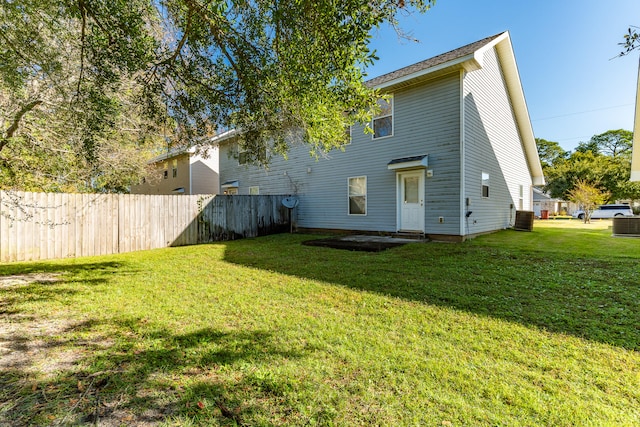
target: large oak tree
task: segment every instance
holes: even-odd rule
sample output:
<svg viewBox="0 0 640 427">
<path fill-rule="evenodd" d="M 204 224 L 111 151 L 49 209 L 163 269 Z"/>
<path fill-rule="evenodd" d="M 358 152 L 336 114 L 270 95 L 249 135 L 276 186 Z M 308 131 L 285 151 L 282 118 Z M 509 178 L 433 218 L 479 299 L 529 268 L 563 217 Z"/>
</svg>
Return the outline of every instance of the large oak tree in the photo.
<svg viewBox="0 0 640 427">
<path fill-rule="evenodd" d="M 317 155 L 346 143 L 344 128 L 357 122 L 367 123 L 380 95 L 364 84 L 363 70 L 378 58 L 368 48 L 372 29 L 386 23 L 397 25 L 396 14 L 407 11 L 426 11 L 435 0 L 322 0 L 318 1 L 280 0 L 216 1 L 198 0 L 1 0 L 0 28 L 0 184 L 64 190 L 76 186 L 114 191 L 125 188 L 127 179 L 142 168 L 146 145 L 201 143 L 215 133 L 232 128 L 240 130 L 242 147 L 255 162 L 266 163 L 265 152 L 286 154 L 290 144 L 301 140 L 308 144 L 311 153 Z M 26 183 L 20 180 L 28 170 L 34 171 Z"/>
</svg>

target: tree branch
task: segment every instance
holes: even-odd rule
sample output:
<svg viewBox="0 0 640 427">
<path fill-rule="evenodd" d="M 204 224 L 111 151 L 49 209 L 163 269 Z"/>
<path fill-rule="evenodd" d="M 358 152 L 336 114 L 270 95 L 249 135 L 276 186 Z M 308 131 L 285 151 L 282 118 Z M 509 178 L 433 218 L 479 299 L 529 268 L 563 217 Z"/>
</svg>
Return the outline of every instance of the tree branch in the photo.
<svg viewBox="0 0 640 427">
<path fill-rule="evenodd" d="M 0 139 L 0 152 L 4 148 L 9 141 L 9 139 L 13 137 L 19 126 L 21 120 L 24 115 L 33 109 L 38 105 L 42 103 L 42 100 L 36 99 L 23 106 L 18 112 L 15 116 L 12 124 L 7 129 L 4 134 Z"/>
<path fill-rule="evenodd" d="M 79 79 L 78 77 L 76 96 L 78 97 L 80 96 L 82 81 L 83 81 L 84 67 L 85 44 L 86 34 L 87 10 L 85 5 L 84 0 L 78 0 L 78 6 L 80 11 L 81 17 L 81 35 L 80 60 L 80 64 Z"/>
</svg>

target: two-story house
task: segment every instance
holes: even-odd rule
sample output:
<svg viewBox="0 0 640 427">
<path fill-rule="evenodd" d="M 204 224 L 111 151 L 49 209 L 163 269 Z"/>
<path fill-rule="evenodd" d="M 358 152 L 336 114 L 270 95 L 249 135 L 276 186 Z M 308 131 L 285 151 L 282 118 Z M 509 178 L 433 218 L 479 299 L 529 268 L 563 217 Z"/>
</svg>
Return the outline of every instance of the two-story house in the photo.
<svg viewBox="0 0 640 427">
<path fill-rule="evenodd" d="M 199 154 L 195 148 L 172 150 L 153 159 L 149 162 L 150 172 L 140 183 L 131 187 L 131 194 L 144 194 L 159 195 L 182 194 L 190 195 L 197 194 L 219 194 L 219 153 L 217 147 L 213 147 L 205 154 Z"/>
<path fill-rule="evenodd" d="M 532 186 L 545 183 L 509 34 L 504 32 L 371 80 L 367 83 L 389 95 L 389 100 L 382 105 L 382 112 L 372 120 L 373 134 L 365 134 L 361 126 L 353 126 L 351 143 L 343 151 L 335 150 L 319 160 L 312 158 L 303 143 L 291 147 L 288 158 L 274 157 L 267 169 L 246 164 L 235 140 L 237 134 L 234 130 L 219 136 L 213 140 L 220 148 L 220 179 L 224 191 L 236 194 L 292 194 L 299 199 L 296 221 L 299 229 L 352 231 L 372 233 L 416 233 L 439 239 L 459 241 L 473 235 L 511 227 L 515 222 L 516 210 L 532 210 Z"/>
</svg>

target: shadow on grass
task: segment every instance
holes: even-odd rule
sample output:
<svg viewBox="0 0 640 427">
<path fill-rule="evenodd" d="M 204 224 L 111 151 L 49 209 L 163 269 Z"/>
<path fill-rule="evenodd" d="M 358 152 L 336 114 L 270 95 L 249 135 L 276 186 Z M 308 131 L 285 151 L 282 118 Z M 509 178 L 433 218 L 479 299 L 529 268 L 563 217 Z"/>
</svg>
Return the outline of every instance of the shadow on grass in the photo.
<svg viewBox="0 0 640 427">
<path fill-rule="evenodd" d="M 14 263 L 0 264 L 0 277 L 15 275 L 25 275 L 41 273 L 75 274 L 83 272 L 98 272 L 111 273 L 127 267 L 127 263 L 111 261 L 101 262 L 56 263 L 44 261 L 46 262 L 22 263 Z"/>
<path fill-rule="evenodd" d="M 185 333 L 176 333 L 141 319 L 104 318 L 72 319 L 33 314 L 28 308 L 30 304 L 76 296 L 83 291 L 83 285 L 105 284 L 115 274 L 131 274 L 131 266 L 125 263 L 99 262 L 68 265 L 40 263 L 36 266 L 12 265 L 0 266 L 2 304 L 0 310 L 0 426 L 50 425 L 150 425 L 173 419 L 227 425 L 239 425 L 254 412 L 259 414 L 290 411 L 283 392 L 293 387 L 284 380 L 252 368 L 239 375 L 237 365 L 246 366 L 297 359 L 312 349 L 306 348 L 299 350 L 278 340 L 275 331 L 223 331 L 205 328 Z M 281 409 L 274 408 L 273 395 L 282 405 Z"/>
<path fill-rule="evenodd" d="M 285 380 L 262 374 L 253 368 L 241 376 L 231 365 L 253 366 L 262 362 L 266 363 L 297 359 L 309 348 L 299 351 L 280 342 L 272 331 L 223 331 L 205 328 L 185 333 L 175 333 L 141 319 L 69 319 L 35 315 L 25 308 L 31 303 L 62 298 L 83 292 L 81 284 L 107 283 L 111 274 L 131 272 L 129 266 L 119 263 L 91 263 L 66 266 L 39 264 L 39 269 L 27 272 L 23 268 L 0 268 L 0 277 L 12 279 L 0 291 L 3 303 L 0 309 L 0 343 L 0 426 L 52 425 L 151 425 L 173 419 L 227 425 L 242 425 L 244 419 L 254 413 L 262 414 L 275 411 L 272 396 L 276 396 L 286 412 L 288 405 L 282 396 L 291 386 Z"/>
<path fill-rule="evenodd" d="M 12 307 L 16 307 L 16 303 L 26 304 L 58 299 L 67 296 L 80 292 L 70 284 L 97 285 L 106 283 L 111 275 L 130 271 L 130 267 L 118 262 L 94 262 L 71 264 L 43 263 L 17 263 L 0 265 L 0 316 L 12 316 L 11 321 L 32 320 L 32 317 Z"/>
<path fill-rule="evenodd" d="M 23 363 L 0 370 L 0 424 L 5 426 L 86 424 L 113 425 L 144 425 L 175 419 L 207 420 L 222 425 L 242 425 L 244 417 L 254 413 L 274 412 L 273 401 L 266 407 L 262 407 L 259 396 L 282 396 L 292 386 L 270 375 L 263 376 L 255 372 L 242 376 L 224 367 L 243 362 L 252 363 L 268 360 L 300 358 L 300 353 L 279 347 L 268 332 L 222 332 L 210 329 L 202 329 L 191 333 L 176 335 L 164 330 L 155 330 L 144 339 L 145 344 L 140 346 L 141 337 L 130 336 L 126 339 L 118 339 L 117 335 L 130 329 L 131 322 L 126 322 L 126 326 L 111 324 L 114 333 L 107 337 L 101 336 L 74 346 L 66 339 L 49 344 L 49 348 L 57 346 L 62 350 L 83 355 L 73 361 L 73 366 L 58 367 L 57 373 L 50 378 L 41 378 Z M 93 321 L 73 328 L 75 332 L 91 332 L 99 325 Z M 105 339 L 115 341 L 106 344 Z M 176 378 L 181 378 L 177 386 Z"/>
<path fill-rule="evenodd" d="M 272 236 L 250 241 L 230 242 L 225 253 L 225 260 L 238 264 L 339 285 L 360 290 L 467 311 L 475 314 L 489 316 L 638 351 L 640 347 L 640 285 L 637 261 L 623 258 L 578 258 L 567 254 L 520 250 L 465 243 L 459 244 L 430 243 L 409 245 L 376 254 L 304 246 L 299 243 L 310 236 Z"/>
</svg>

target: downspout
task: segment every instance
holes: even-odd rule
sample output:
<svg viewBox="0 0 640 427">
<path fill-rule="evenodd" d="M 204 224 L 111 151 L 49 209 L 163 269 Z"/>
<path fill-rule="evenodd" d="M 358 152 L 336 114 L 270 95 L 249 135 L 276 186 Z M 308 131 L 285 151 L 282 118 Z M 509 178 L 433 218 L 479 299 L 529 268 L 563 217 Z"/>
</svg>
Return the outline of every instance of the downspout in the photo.
<svg viewBox="0 0 640 427">
<path fill-rule="evenodd" d="M 459 201 L 460 205 L 459 209 L 460 215 L 459 214 L 460 222 L 460 235 L 463 241 L 466 239 L 465 228 L 465 219 L 466 221 L 465 210 L 467 207 L 465 203 L 465 182 L 466 178 L 465 169 L 466 162 L 465 147 L 465 139 L 466 135 L 465 120 L 464 89 L 464 80 L 466 73 L 464 69 L 460 71 L 460 160 L 460 199 Z"/>
</svg>

